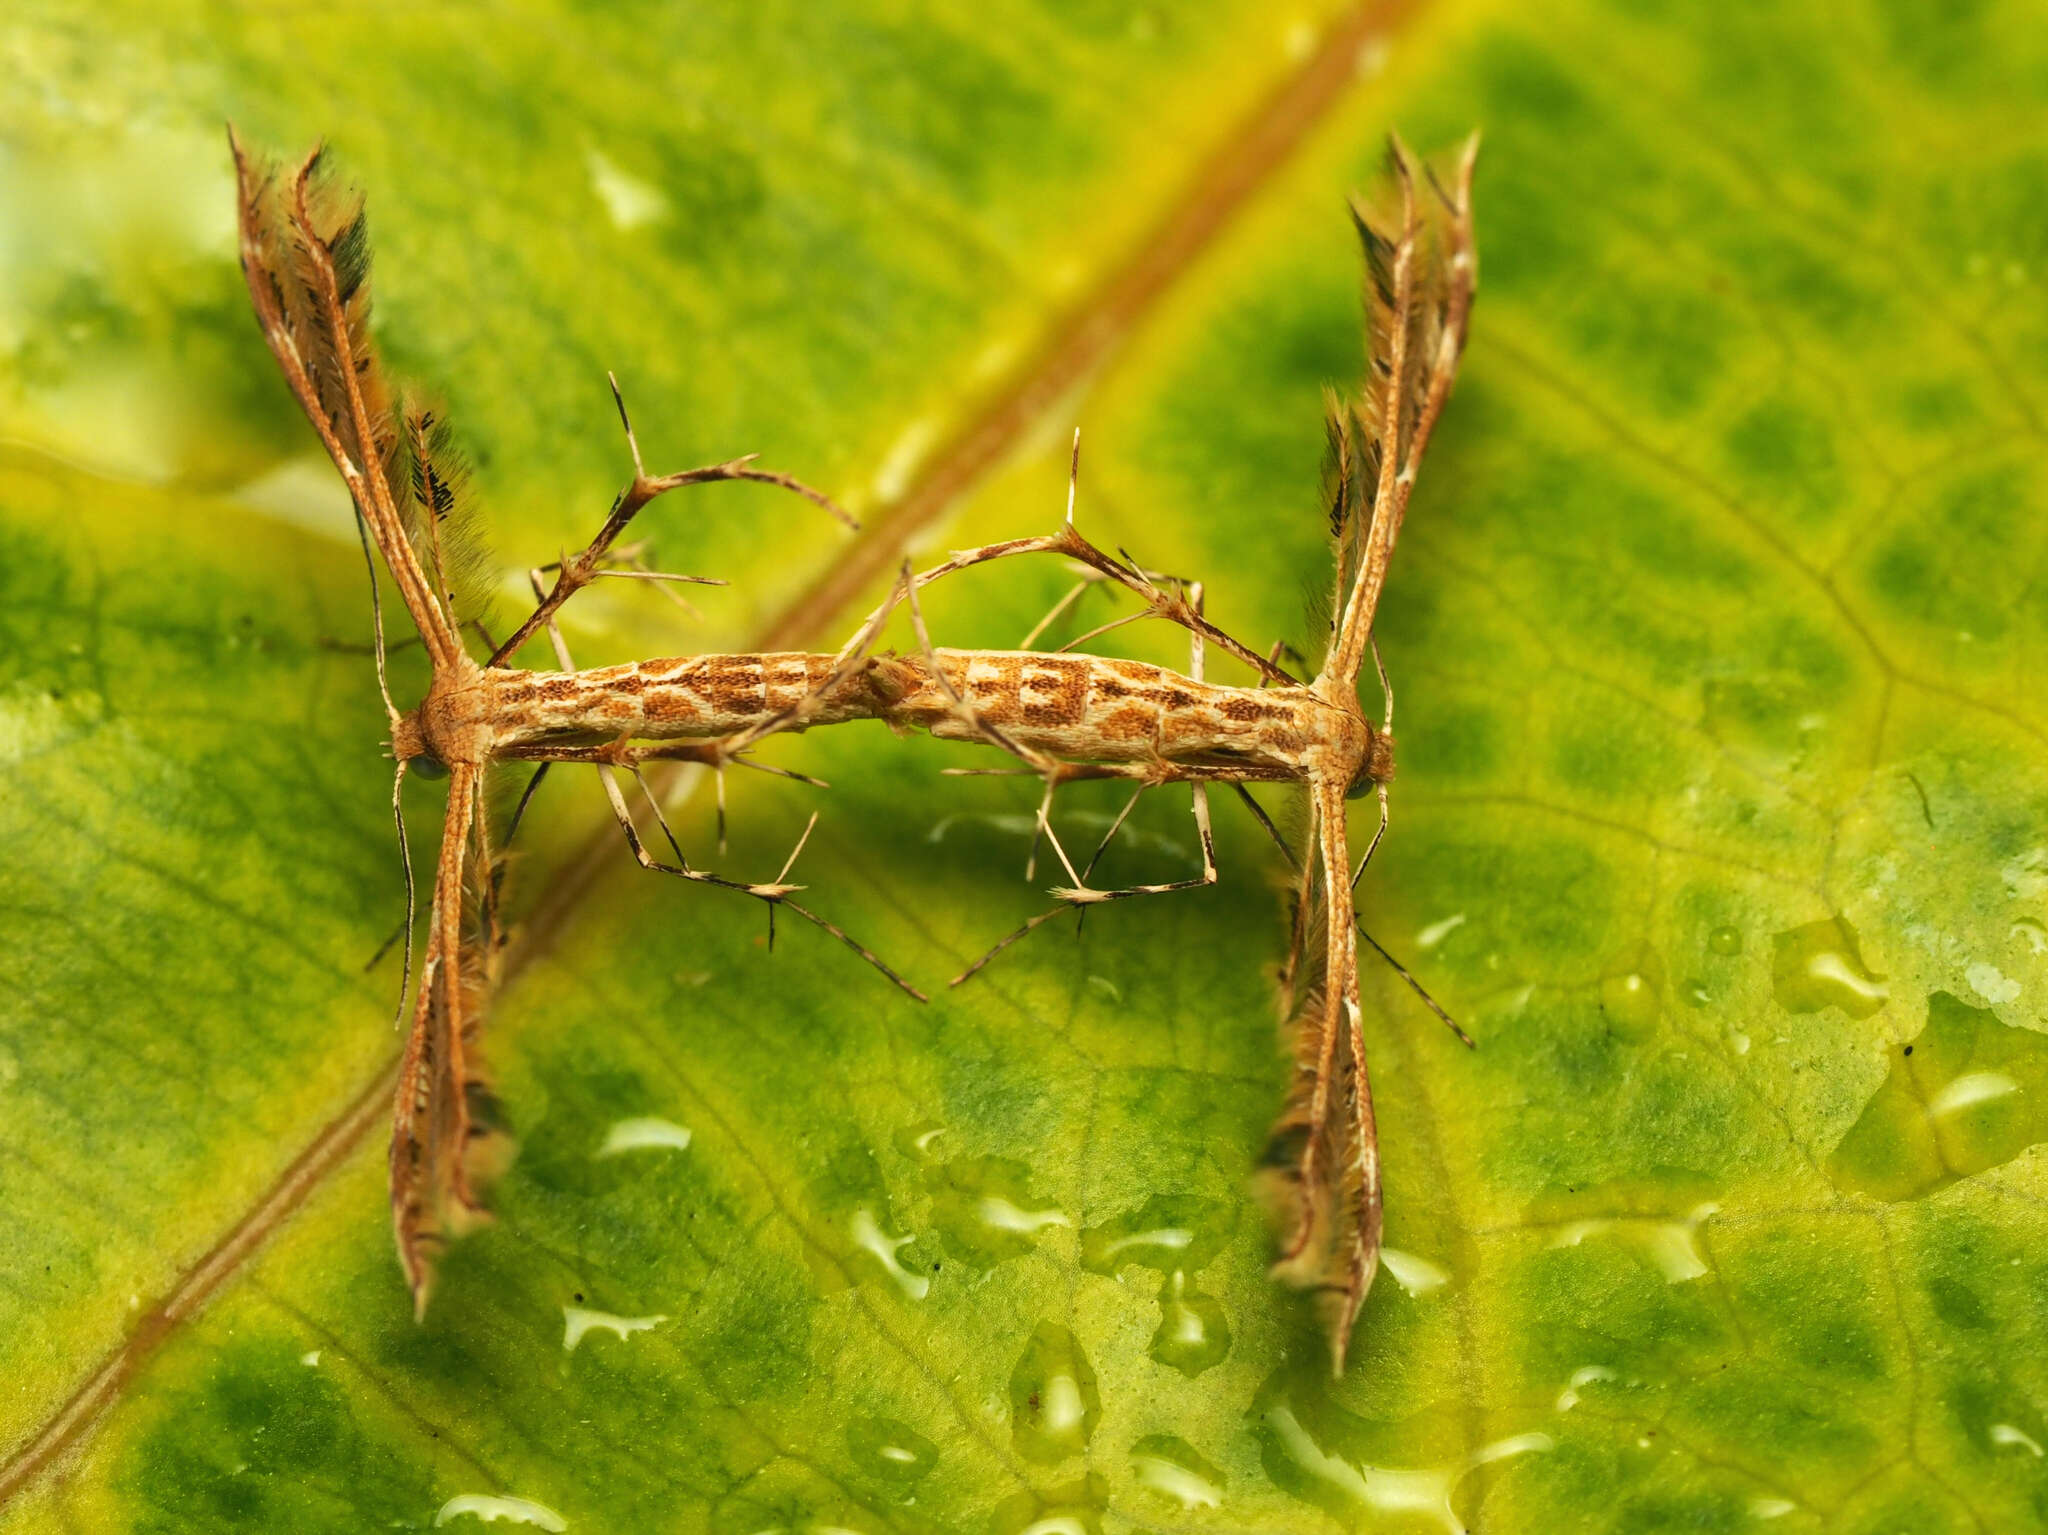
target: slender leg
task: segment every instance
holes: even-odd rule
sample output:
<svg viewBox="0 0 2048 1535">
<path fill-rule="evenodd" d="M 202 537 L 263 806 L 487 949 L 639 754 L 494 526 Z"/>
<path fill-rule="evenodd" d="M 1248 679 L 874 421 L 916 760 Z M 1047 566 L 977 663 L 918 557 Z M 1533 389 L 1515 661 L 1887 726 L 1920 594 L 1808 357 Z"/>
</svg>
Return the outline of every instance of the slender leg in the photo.
<svg viewBox="0 0 2048 1535">
<path fill-rule="evenodd" d="M 753 455 L 660 477 L 647 475 L 617 380 L 608 376 L 634 465 L 634 479 L 615 501 L 602 527 L 582 552 L 559 562 L 553 587 L 509 639 L 495 649 L 488 664 L 501 665 L 543 627 L 575 592 L 596 579 L 613 544 L 639 511 L 658 496 L 685 486 L 720 481 L 742 480 L 778 486 L 813 502 L 855 530 L 860 524 L 824 494 L 785 474 L 752 468 Z M 662 580 L 690 580 L 701 579 L 663 576 Z"/>
<path fill-rule="evenodd" d="M 1088 887 L 1087 880 L 1140 798 L 1154 784 L 1142 781 L 1111 825 L 1082 873 L 1076 876 L 1062 849 L 1059 851 L 1074 885 L 1049 891 L 1062 904 L 1035 915 L 996 944 L 948 984 L 956 986 L 971 978 L 997 955 L 1070 907 L 1085 913 L 1088 907 L 1143 896 L 1163 894 L 1215 885 L 1219 878 L 1215 862 L 1207 782 L 1198 779 L 1190 780 L 1193 811 L 1202 852 L 1203 870 L 1199 876 L 1178 881 L 1105 890 Z M 1198 630 L 1191 632 L 1191 676 L 1199 681 L 1203 678 L 1204 635 Z M 1193 610 L 1199 615 L 1204 595 L 1199 582 L 1190 586 Z M 1050 833 L 1047 815 L 1052 786 L 1049 782 L 1045 802 L 1040 806 L 1040 828 Z"/>
<path fill-rule="evenodd" d="M 883 960 L 836 925 L 789 898 L 803 886 L 786 883 L 787 874 L 810 836 L 808 824 L 776 881 L 765 883 L 738 882 L 689 866 L 657 800 L 648 790 L 637 763 L 648 759 L 628 749 L 615 754 L 640 785 L 677 860 L 674 864 L 664 863 L 649 853 L 635 825 L 618 780 L 618 765 L 590 754 L 581 759 L 595 761 L 608 801 L 637 862 L 645 869 L 721 889 L 732 890 L 760 900 L 769 907 L 772 933 L 773 911 L 781 905 L 842 943 L 916 1001 L 927 1001 L 926 995 L 903 978 Z M 557 622 L 550 616 L 544 623 L 560 666 L 567 672 L 575 669 Z M 536 587 L 540 584 L 538 572 L 532 576 Z M 709 743 L 716 751 L 725 743 Z"/>
<path fill-rule="evenodd" d="M 961 552 L 916 577 L 915 587 L 925 586 L 954 572 L 1002 558 L 1031 553 L 1050 553 L 1068 557 L 1132 591 L 1147 603 L 1148 614 L 1180 625 L 1215 644 L 1271 682 L 1298 686 L 1300 680 L 1207 621 L 1188 600 L 1178 581 L 1149 574 L 1127 555 L 1121 560 L 1100 549 L 1078 532 L 1073 519 L 1078 470 L 1079 432 L 1075 432 L 1066 518 L 1058 532 L 1050 535 L 1009 540 Z"/>
</svg>

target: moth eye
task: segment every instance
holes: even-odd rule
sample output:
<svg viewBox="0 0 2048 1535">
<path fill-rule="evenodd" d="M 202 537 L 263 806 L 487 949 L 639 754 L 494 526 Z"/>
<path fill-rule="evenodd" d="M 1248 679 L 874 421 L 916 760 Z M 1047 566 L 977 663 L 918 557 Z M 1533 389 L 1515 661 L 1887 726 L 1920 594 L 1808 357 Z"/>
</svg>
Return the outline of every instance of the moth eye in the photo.
<svg viewBox="0 0 2048 1535">
<path fill-rule="evenodd" d="M 1345 793 L 1348 800 L 1356 800 L 1366 797 L 1374 791 L 1374 782 L 1369 772 L 1361 772 L 1353 781 Z"/>
<path fill-rule="evenodd" d="M 430 755 L 423 754 L 410 760 L 410 770 L 422 779 L 439 780 L 447 776 L 448 768 L 442 761 Z"/>
</svg>

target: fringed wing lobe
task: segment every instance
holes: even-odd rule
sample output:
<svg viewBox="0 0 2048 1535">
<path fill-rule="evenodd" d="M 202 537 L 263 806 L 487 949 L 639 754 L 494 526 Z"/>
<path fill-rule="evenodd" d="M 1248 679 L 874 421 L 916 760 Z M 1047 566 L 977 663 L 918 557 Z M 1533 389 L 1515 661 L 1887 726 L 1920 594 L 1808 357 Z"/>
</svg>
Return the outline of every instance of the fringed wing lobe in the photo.
<svg viewBox="0 0 2048 1535">
<path fill-rule="evenodd" d="M 237 173 L 241 264 L 262 332 L 291 389 L 343 478 L 436 665 L 455 665 L 461 654 L 454 623 L 424 569 L 392 488 L 400 435 L 370 333 L 369 238 L 361 197 L 342 191 L 323 171 L 323 152 L 316 150 L 288 175 L 252 160 L 230 132 Z"/>
<path fill-rule="evenodd" d="M 391 480 L 403 490 L 399 505 L 404 532 L 423 567 L 431 576 L 436 597 L 451 624 L 484 619 L 491 585 L 491 564 L 469 490 L 471 469 L 442 408 L 408 396 L 400 406 Z"/>
<path fill-rule="evenodd" d="M 1268 1185 L 1284 1233 L 1274 1276 L 1298 1287 L 1315 1290 L 1331 1346 L 1334 1370 L 1341 1375 L 1353 1326 L 1376 1271 L 1381 1233 L 1382 1193 L 1374 1113 L 1363 1043 L 1353 930 L 1350 919 L 1342 787 L 1315 784 L 1311 796 L 1312 836 L 1296 897 L 1294 937 L 1283 983 L 1283 1033 L 1294 1066 L 1287 1100 L 1272 1133 Z"/>
<path fill-rule="evenodd" d="M 1332 516 L 1338 587 L 1332 643 L 1323 674 L 1343 685 L 1355 685 L 1421 457 L 1454 381 L 1464 345 L 1477 276 L 1469 195 L 1478 142 L 1475 136 L 1464 148 L 1448 189 L 1395 139 L 1389 146 L 1390 178 L 1398 192 L 1399 213 L 1388 218 L 1358 203 L 1352 207 L 1363 255 L 1367 372 L 1363 387 L 1346 409 L 1333 410 L 1331 430 L 1356 439 L 1349 450 L 1356 469 L 1352 496 Z"/>
<path fill-rule="evenodd" d="M 488 1219 L 481 1200 L 481 1185 L 501 1161 L 508 1143 L 496 1133 L 496 1111 L 477 1048 L 501 942 L 495 919 L 489 851 L 483 842 L 479 768 L 459 766 L 450 771 L 448 811 L 430 921 L 430 936 L 411 1031 L 400 1065 L 389 1154 L 391 1199 L 396 1244 L 418 1315 L 424 1316 L 439 1257 L 451 1241 Z M 473 862 L 467 856 L 472 835 L 480 846 Z M 474 926 L 465 920 L 472 909 L 478 914 Z"/>
</svg>

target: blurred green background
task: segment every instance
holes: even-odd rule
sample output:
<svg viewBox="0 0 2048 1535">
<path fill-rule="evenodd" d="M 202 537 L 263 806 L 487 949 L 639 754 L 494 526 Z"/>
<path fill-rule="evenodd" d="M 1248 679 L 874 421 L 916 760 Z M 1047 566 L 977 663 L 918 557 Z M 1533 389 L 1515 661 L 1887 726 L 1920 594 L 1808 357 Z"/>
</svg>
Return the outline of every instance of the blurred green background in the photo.
<svg viewBox="0 0 2048 1535">
<path fill-rule="evenodd" d="M 0 912 L 0 1530 L 357 1530 L 515 1519 L 554 1530 L 1112 1535 L 1130 1531 L 2003 1531 L 2047 1527 L 2048 731 L 2043 421 L 2048 408 L 2048 32 L 2029 3 L 1860 0 L 1797 8 L 1626 0 L 1425 0 L 1371 7 L 990 0 L 978 5 L 247 7 L 27 2 L 0 19 Z M 714 486 L 647 513 L 661 565 L 731 579 L 691 620 L 630 582 L 579 597 L 568 630 L 579 661 L 843 638 L 869 589 L 819 596 L 824 577 L 1052 525 L 1070 430 L 1085 427 L 1080 516 L 1099 541 L 1209 581 L 1210 613 L 1252 643 L 1304 638 L 1326 571 L 1316 508 L 1321 389 L 1361 368 L 1348 189 L 1369 184 L 1388 129 L 1434 151 L 1481 127 L 1479 304 L 1464 377 L 1424 472 L 1379 629 L 1402 704 L 1394 831 L 1363 891 L 1369 923 L 1480 1040 L 1468 1055 L 1384 969 L 1366 973 L 1393 1249 L 1337 1384 L 1307 1305 L 1265 1281 L 1270 1236 L 1247 1182 L 1282 1089 L 1271 980 L 1284 940 L 1276 855 L 1233 805 L 1219 807 L 1223 886 L 1053 926 L 969 986 L 913 1008 L 809 930 L 766 947 L 756 911 L 636 871 L 587 780 L 566 772 L 539 795 L 510 885 L 520 926 L 488 1041 L 521 1155 L 417 1326 L 390 1249 L 381 1143 L 397 966 L 363 969 L 401 910 L 361 568 L 344 497 L 261 348 L 234 263 L 226 122 L 282 153 L 324 136 L 371 199 L 380 341 L 392 370 L 442 399 L 468 448 L 512 618 L 519 570 L 587 537 L 628 467 L 602 376 L 618 372 L 655 469 L 756 452 L 861 510 L 858 539 L 793 500 Z M 809 898 L 933 989 L 1044 899 L 1021 879 L 1031 785 L 938 776 L 984 755 L 859 727 L 767 750 L 833 784 L 734 783 L 732 871 L 767 875 L 815 806 Z M 1065 579 L 1020 563 L 933 593 L 939 643 L 1015 645 Z M 1105 872 L 1122 881 L 1192 870 L 1186 802 L 1156 794 Z M 1118 799 L 1080 791 L 1059 824 L 1084 842 Z M 708 795 L 676 813 L 692 856 L 713 856 Z M 417 856 L 439 819 L 431 785 L 411 801 Z M 1174 660 L 1173 637 L 1130 630 L 1129 652 Z"/>
</svg>

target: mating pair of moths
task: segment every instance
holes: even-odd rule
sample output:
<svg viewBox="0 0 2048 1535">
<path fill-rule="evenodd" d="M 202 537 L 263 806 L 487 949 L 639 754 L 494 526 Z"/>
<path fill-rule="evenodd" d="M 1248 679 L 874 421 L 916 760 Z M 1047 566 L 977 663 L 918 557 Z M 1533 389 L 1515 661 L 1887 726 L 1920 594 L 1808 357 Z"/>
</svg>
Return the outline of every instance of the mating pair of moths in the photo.
<svg viewBox="0 0 2048 1535">
<path fill-rule="evenodd" d="M 433 679 L 422 702 L 402 713 L 384 690 L 395 760 L 394 814 L 408 770 L 447 774 L 448 794 L 425 950 L 396 1096 L 389 1168 L 397 1248 L 417 1306 L 424 1310 L 436 1253 L 478 1216 L 486 1098 L 475 1046 L 498 939 L 495 865 L 481 790 L 487 768 L 509 760 L 539 763 L 527 794 L 552 762 L 594 763 L 629 844 L 643 866 L 785 907 L 831 933 L 920 1000 L 879 958 L 791 898 L 797 885 L 735 881 L 691 866 L 668 836 L 674 864 L 654 858 L 636 832 L 617 778 L 655 760 L 758 766 L 745 753 L 772 733 L 864 718 L 1003 748 L 1046 786 L 1037 821 L 1073 883 L 1051 891 L 1060 904 L 1005 939 L 998 950 L 1060 910 L 1215 882 L 1207 786 L 1228 783 L 1271 831 L 1245 784 L 1297 784 L 1308 794 L 1307 845 L 1288 854 L 1297 874 L 1285 1017 L 1296 1070 L 1277 1130 L 1287 1217 L 1276 1273 L 1321 1291 L 1337 1369 L 1378 1262 L 1383 1187 L 1360 1015 L 1354 887 L 1386 829 L 1392 736 L 1366 719 L 1357 691 L 1375 613 L 1422 454 L 1452 387 L 1477 279 L 1469 201 L 1476 140 L 1466 145 L 1447 188 L 1394 142 L 1389 161 L 1399 205 L 1390 221 L 1353 209 L 1365 256 L 1368 374 L 1356 397 L 1329 399 L 1326 498 L 1335 565 L 1331 629 L 1320 669 L 1304 683 L 1204 618 L 1200 586 L 1155 576 L 1094 546 L 1074 526 L 1071 482 L 1066 520 L 1055 533 L 972 549 L 914 578 L 908 573 L 838 654 L 703 654 L 576 671 L 554 620 L 567 599 L 600 576 L 645 573 L 616 540 L 648 501 L 679 486 L 729 479 L 776 483 L 844 516 L 821 494 L 743 459 L 663 477 L 647 476 L 627 425 L 635 474 L 586 550 L 531 578 L 538 606 L 481 664 L 467 650 L 452 576 L 460 577 L 458 477 L 444 427 L 427 407 L 390 400 L 368 337 L 367 238 L 360 199 L 339 194 L 321 176 L 318 150 L 289 173 L 254 165 L 236 142 L 242 266 L 265 339 L 353 497 L 367 551 L 374 542 L 426 651 Z M 966 567 L 1027 552 L 1063 555 L 1141 598 L 1143 612 L 1191 631 L 1193 659 L 1187 675 L 1130 660 L 1066 653 L 933 649 L 917 606 L 918 587 Z M 1052 833 L 1046 810 L 1059 783 L 1089 778 L 1128 779 L 1136 797 L 1161 784 L 1188 782 L 1204 860 L 1199 878 L 1119 890 L 1092 889 Z M 1375 793 L 1379 822 L 1356 869 L 1348 856 L 1346 802 Z M 1221 686 L 1203 677 L 1204 644 L 1218 646 L 1258 675 L 1254 686 Z M 875 653 L 883 621 L 907 600 L 919 653 Z M 512 657 L 545 629 L 562 669 L 514 667 Z M 374 609 L 380 689 L 385 684 L 381 613 Z"/>
</svg>

